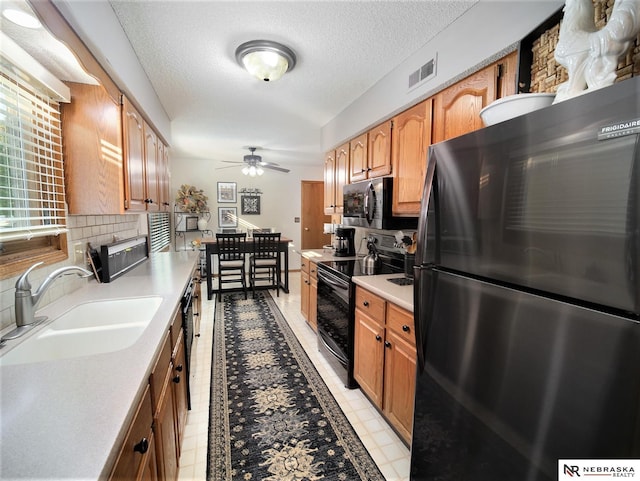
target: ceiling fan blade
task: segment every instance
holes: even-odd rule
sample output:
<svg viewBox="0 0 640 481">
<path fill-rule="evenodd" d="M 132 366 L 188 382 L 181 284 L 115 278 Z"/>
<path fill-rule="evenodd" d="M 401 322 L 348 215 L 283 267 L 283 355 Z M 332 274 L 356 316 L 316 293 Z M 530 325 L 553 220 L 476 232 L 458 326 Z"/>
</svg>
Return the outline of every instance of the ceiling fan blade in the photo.
<svg viewBox="0 0 640 481">
<path fill-rule="evenodd" d="M 226 163 L 241 164 L 245 162 L 234 161 L 230 161 L 222 160 L 220 162 Z"/>
<path fill-rule="evenodd" d="M 239 165 L 229 165 L 231 166 L 217 167 L 213 170 L 218 170 L 232 168 L 236 168 L 241 166 Z M 240 164 L 242 163 L 237 163 Z"/>
<path fill-rule="evenodd" d="M 258 163 L 261 166 L 277 166 L 279 165 L 278 163 L 262 161 Z"/>
<path fill-rule="evenodd" d="M 290 170 L 285 168 L 279 167 L 274 166 L 274 164 L 269 164 L 267 165 L 263 165 L 262 167 L 266 169 L 274 170 L 283 172 L 287 173 L 291 171 Z"/>
</svg>

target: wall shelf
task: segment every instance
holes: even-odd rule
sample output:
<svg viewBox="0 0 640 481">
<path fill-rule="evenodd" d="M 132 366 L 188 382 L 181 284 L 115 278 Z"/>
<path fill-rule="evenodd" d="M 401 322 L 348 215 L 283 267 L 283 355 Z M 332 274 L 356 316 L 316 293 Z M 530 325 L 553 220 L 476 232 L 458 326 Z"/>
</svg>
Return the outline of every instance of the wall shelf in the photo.
<svg viewBox="0 0 640 481">
<path fill-rule="evenodd" d="M 177 210 L 177 206 L 174 206 L 174 249 L 178 251 L 179 238 L 182 240 L 182 250 L 200 250 L 200 244 L 197 240 L 207 236 L 213 237 L 213 231 L 208 228 L 202 229 L 198 225 L 202 220 L 206 220 L 207 226 L 211 220 L 211 213 L 208 211 L 198 213 L 190 212 L 185 212 Z"/>
</svg>

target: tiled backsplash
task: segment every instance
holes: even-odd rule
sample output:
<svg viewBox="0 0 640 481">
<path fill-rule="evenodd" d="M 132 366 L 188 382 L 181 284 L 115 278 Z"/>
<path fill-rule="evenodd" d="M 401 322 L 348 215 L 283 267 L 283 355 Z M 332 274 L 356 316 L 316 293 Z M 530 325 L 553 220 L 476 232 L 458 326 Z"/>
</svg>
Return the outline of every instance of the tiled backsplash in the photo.
<svg viewBox="0 0 640 481">
<path fill-rule="evenodd" d="M 48 274 L 60 267 L 74 264 L 73 246 L 79 242 L 85 249 L 88 242 L 97 250 L 101 245 L 113 242 L 114 238 L 124 239 L 146 234 L 148 229 L 147 225 L 146 214 L 129 214 L 125 215 L 94 215 L 88 216 L 76 215 L 67 217 L 69 231 L 67 240 L 69 253 L 69 258 L 63 262 L 35 270 L 28 276 L 33 290 L 37 288 Z M 14 301 L 16 277 L 0 280 L 0 330 L 12 325 L 15 321 Z M 41 307 L 64 295 L 78 289 L 88 280 L 69 275 L 57 280 L 45 294 L 37 307 Z"/>
</svg>

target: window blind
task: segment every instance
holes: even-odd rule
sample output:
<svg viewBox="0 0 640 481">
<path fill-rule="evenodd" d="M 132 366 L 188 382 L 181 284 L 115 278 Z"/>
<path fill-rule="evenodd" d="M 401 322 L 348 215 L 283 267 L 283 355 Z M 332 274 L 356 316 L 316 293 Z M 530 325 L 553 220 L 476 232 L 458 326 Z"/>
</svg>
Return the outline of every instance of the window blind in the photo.
<svg viewBox="0 0 640 481">
<path fill-rule="evenodd" d="M 148 221 L 150 245 L 151 252 L 159 252 L 170 244 L 170 213 L 160 212 L 158 213 L 148 213 Z"/>
<path fill-rule="evenodd" d="M 0 65 L 0 242 L 59 234 L 67 231 L 66 224 L 60 112 L 58 103 L 36 90 L 12 67 L 3 62 Z"/>
</svg>

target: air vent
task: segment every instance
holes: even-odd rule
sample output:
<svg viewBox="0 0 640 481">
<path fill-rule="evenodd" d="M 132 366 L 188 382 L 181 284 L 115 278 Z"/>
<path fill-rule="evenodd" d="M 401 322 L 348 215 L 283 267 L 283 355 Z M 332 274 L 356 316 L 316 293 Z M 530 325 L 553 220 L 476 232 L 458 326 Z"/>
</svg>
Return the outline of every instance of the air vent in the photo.
<svg viewBox="0 0 640 481">
<path fill-rule="evenodd" d="M 409 75 L 408 89 L 410 90 L 416 87 L 422 83 L 436 76 L 436 62 L 437 56 L 427 62 L 418 69 Z"/>
</svg>

